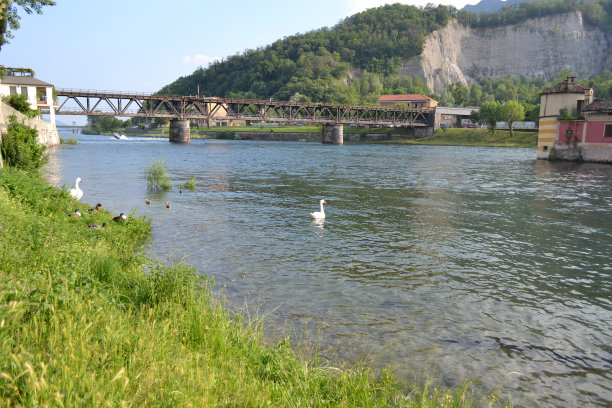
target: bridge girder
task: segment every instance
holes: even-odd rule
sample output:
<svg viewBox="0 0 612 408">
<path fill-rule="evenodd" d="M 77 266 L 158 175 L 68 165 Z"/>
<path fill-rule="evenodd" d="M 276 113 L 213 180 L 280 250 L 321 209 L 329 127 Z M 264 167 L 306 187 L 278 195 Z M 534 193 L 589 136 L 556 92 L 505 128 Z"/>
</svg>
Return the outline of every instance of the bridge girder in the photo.
<svg viewBox="0 0 612 408">
<path fill-rule="evenodd" d="M 60 89 L 55 91 L 59 97 L 65 98 L 56 110 L 56 114 L 65 115 L 121 116 L 132 117 L 193 119 L 208 120 L 252 120 L 259 121 L 312 123 L 380 125 L 409 126 L 411 127 L 434 126 L 434 110 L 430 108 L 422 109 L 406 109 L 382 107 L 350 106 L 316 103 L 318 104 L 229 98 L 133 94 L 113 92 L 73 90 L 64 90 Z"/>
</svg>

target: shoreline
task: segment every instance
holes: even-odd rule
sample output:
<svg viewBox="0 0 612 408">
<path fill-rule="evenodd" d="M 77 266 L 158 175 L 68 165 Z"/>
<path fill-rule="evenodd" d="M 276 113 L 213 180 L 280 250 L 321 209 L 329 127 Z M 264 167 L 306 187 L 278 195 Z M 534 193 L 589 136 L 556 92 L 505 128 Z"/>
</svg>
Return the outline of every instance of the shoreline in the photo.
<svg viewBox="0 0 612 408">
<path fill-rule="evenodd" d="M 89 204 L 74 201 L 68 193 L 51 186 L 39 176 L 8 168 L 0 171 L 0 235 L 0 260 L 3 265 L 0 296 L 5 307 L 0 309 L 0 341 L 4 345 L 5 359 L 0 359 L 2 378 L 0 393 L 3 399 L 18 405 L 115 405 L 276 406 L 363 406 L 466 407 L 478 405 L 468 384 L 449 390 L 435 389 L 433 381 L 401 388 L 391 371 L 376 372 L 362 363 L 345 370 L 323 365 L 317 355 L 308 360 L 295 354 L 287 337 L 267 347 L 263 339 L 263 322 L 227 309 L 225 304 L 210 293 L 214 283 L 186 264 L 169 265 L 147 257 L 146 251 L 151 229 L 147 219 L 130 216 L 126 222 L 113 222 L 112 215 L 103 210 L 88 215 Z M 76 204 L 82 211 L 83 217 L 69 217 Z M 94 223 L 108 222 L 104 229 L 93 229 L 88 226 Z"/>
<path fill-rule="evenodd" d="M 494 135 L 483 129 L 468 129 L 454 128 L 440 129 L 430 136 L 421 138 L 417 138 L 407 129 L 371 128 L 357 128 L 345 127 L 344 140 L 345 144 L 372 143 L 409 145 L 460 146 L 504 147 L 537 148 L 537 132 L 514 131 L 515 136 L 511 137 L 509 130 L 496 130 Z M 307 127 L 274 129 L 253 127 L 252 129 L 224 127 L 224 128 L 210 130 L 192 129 L 191 139 L 249 140 L 309 142 L 321 142 L 321 131 L 316 132 Z M 136 133 L 125 133 L 129 137 L 147 137 L 168 138 L 168 131 L 163 129 L 155 133 L 140 132 Z"/>
</svg>

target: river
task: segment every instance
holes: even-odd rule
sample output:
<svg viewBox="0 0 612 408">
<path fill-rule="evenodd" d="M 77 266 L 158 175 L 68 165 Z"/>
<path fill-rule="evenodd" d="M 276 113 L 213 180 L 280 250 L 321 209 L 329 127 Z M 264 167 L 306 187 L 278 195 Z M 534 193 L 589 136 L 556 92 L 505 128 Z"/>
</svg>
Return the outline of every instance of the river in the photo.
<svg viewBox="0 0 612 408">
<path fill-rule="evenodd" d="M 71 186 L 77 176 L 83 178 L 83 201 L 93 205 L 99 202 L 115 215 L 121 212 L 147 216 L 153 221 L 152 253 L 161 259 L 184 260 L 205 275 L 212 276 L 231 308 L 247 308 L 251 315 L 265 315 L 270 339 L 288 332 L 305 350 L 316 345 L 319 355 L 333 364 L 364 359 L 377 367 L 389 367 L 401 378 L 420 381 L 424 375 L 450 387 L 470 378 L 479 391 L 505 399 L 509 393 L 516 407 L 610 406 L 612 400 L 612 165 L 537 162 L 534 149 L 350 144 L 336 146 L 313 143 L 204 140 L 195 138 L 190 145 L 171 145 L 166 139 L 134 138 L 123 142 L 108 136 L 75 135 L 79 143 L 51 149 L 47 171 L 53 184 Z M 166 193 L 148 192 L 143 170 L 157 158 L 164 158 L 175 187 Z M 318 210 L 318 199 L 327 200 L 325 223 L 311 222 L 309 212 Z M 181 190 L 175 185 L 196 176 L 196 191 Z"/>
</svg>

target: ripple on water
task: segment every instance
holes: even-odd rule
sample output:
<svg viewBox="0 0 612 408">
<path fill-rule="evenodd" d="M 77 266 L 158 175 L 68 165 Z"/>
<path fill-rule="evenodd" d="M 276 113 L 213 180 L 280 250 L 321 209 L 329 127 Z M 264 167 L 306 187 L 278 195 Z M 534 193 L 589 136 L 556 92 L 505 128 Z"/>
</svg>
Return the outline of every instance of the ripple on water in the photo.
<svg viewBox="0 0 612 408">
<path fill-rule="evenodd" d="M 306 345 L 316 342 L 324 357 L 332 360 L 365 358 L 380 367 L 390 366 L 401 375 L 417 376 L 429 370 L 444 384 L 455 385 L 469 377 L 486 392 L 511 393 L 513 401 L 520 406 L 607 406 L 611 405 L 612 317 L 612 266 L 608 258 L 612 250 L 612 166 L 537 162 L 531 149 L 514 149 L 368 145 L 325 146 L 314 143 L 273 143 L 195 140 L 187 147 L 145 138 L 118 145 L 109 140 L 79 135 L 79 145 L 54 150 L 49 168 L 62 174 L 53 182 L 70 184 L 76 176 L 95 181 L 84 186 L 86 203 L 101 202 L 114 212 L 134 210 L 153 219 L 153 252 L 162 257 L 184 257 L 204 274 L 213 275 L 229 302 L 239 308 L 246 302 L 254 313 L 267 314 L 268 331 L 288 330 Z M 142 175 L 151 157 L 163 157 L 175 182 L 196 176 L 196 192 L 149 193 Z M 318 225 L 308 218 L 321 198 L 327 199 L 326 220 Z M 172 201 L 170 212 L 158 204 Z M 146 196 L 153 200 L 151 206 L 143 206 Z"/>
</svg>

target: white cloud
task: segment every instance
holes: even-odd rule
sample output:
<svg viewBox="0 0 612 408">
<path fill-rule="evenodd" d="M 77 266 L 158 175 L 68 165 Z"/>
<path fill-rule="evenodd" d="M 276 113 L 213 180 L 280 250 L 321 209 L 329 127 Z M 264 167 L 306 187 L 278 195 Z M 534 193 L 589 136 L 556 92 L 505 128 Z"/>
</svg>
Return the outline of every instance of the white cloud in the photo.
<svg viewBox="0 0 612 408">
<path fill-rule="evenodd" d="M 197 54 L 193 56 L 184 56 L 182 59 L 183 64 L 203 66 L 206 67 L 216 61 L 220 61 L 222 59 L 219 57 L 212 57 L 200 54 Z"/>
</svg>

